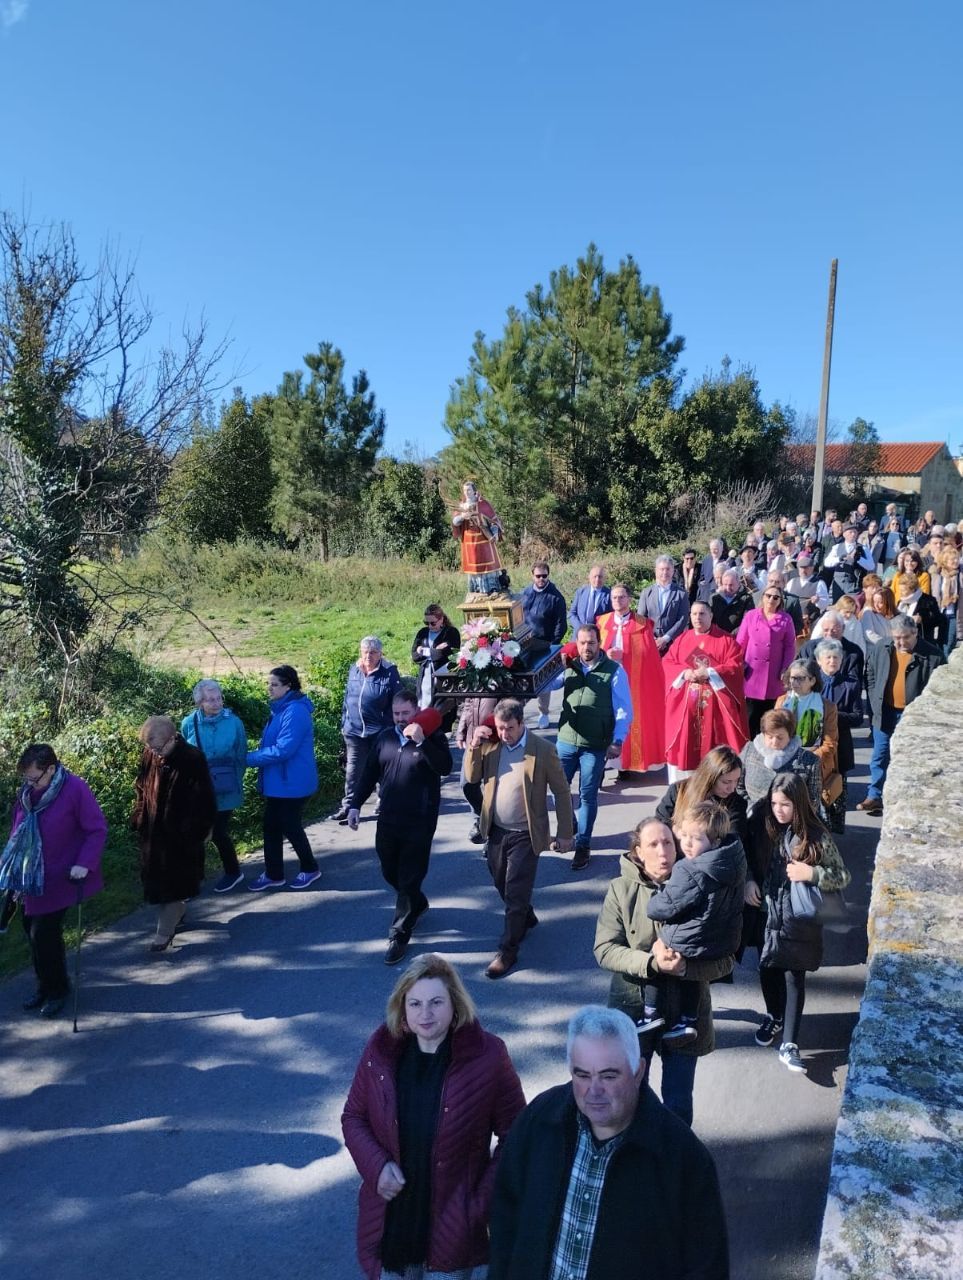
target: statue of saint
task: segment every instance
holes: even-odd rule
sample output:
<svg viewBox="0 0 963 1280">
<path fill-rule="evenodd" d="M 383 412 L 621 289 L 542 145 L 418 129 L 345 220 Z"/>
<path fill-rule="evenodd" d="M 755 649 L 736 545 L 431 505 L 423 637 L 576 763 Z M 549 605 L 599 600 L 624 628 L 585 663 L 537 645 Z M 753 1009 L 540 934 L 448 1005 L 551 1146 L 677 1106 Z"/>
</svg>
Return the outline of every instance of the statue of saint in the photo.
<svg viewBox="0 0 963 1280">
<path fill-rule="evenodd" d="M 468 480 L 462 487 L 463 499 L 455 509 L 452 522 L 454 536 L 461 542 L 461 568 L 469 576 L 468 593 L 492 594 L 504 592 L 507 586 L 496 545 L 502 535 L 502 527 L 491 505 L 480 496 L 474 482 Z"/>
</svg>

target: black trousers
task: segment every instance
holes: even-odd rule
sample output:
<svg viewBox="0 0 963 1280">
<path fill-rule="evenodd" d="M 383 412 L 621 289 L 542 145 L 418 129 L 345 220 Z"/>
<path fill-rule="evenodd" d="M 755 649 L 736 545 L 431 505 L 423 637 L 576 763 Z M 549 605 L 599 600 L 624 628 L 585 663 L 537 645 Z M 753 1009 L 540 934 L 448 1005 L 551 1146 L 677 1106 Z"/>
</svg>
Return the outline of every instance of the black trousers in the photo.
<svg viewBox="0 0 963 1280">
<path fill-rule="evenodd" d="M 237 852 L 229 830 L 233 810 L 218 810 L 214 823 L 211 838 L 218 852 L 224 873 L 235 877 L 239 874 L 240 870 Z"/>
<path fill-rule="evenodd" d="M 476 817 L 480 815 L 482 806 L 482 787 L 480 783 L 473 783 L 465 782 L 462 787 L 465 798 Z"/>
<path fill-rule="evenodd" d="M 357 783 L 379 736 L 377 732 L 364 737 L 343 734 L 346 752 L 345 789 L 344 802 L 346 805 L 354 792 Z"/>
<path fill-rule="evenodd" d="M 65 946 L 63 936 L 63 925 L 67 908 L 42 915 L 29 917 L 22 914 L 23 925 L 30 947 L 31 957 L 37 980 L 37 992 L 49 999 L 58 999 L 66 996 L 70 988 L 67 971 Z"/>
<path fill-rule="evenodd" d="M 533 849 L 528 831 L 518 832 L 508 830 L 492 825 L 486 848 L 486 858 L 494 884 L 505 905 L 505 925 L 498 947 L 500 952 L 511 958 L 515 957 L 533 915 L 531 900 L 537 872 L 538 856 Z"/>
<path fill-rule="evenodd" d="M 756 699 L 747 697 L 746 701 L 750 741 L 760 733 L 760 722 L 763 715 L 768 711 L 773 709 L 775 705 L 775 699 Z"/>
<path fill-rule="evenodd" d="M 297 856 L 302 871 L 313 871 L 317 869 L 317 863 L 304 830 L 301 815 L 306 798 L 288 798 L 266 797 L 263 818 L 265 874 L 272 880 L 284 879 L 283 842 L 286 837 Z"/>
<path fill-rule="evenodd" d="M 431 844 L 435 828 L 421 825 L 407 828 L 395 823 L 389 823 L 379 820 L 376 831 L 375 846 L 385 881 L 396 891 L 396 909 L 388 937 L 408 940 L 417 917 L 429 904 L 422 890 L 422 885 L 428 870 Z"/>
<path fill-rule="evenodd" d="M 791 971 L 770 967 L 759 969 L 760 985 L 768 1014 L 784 1024 L 783 1042 L 798 1044 L 801 1019 L 805 1002 L 805 988 L 806 974 L 805 970 Z"/>
</svg>

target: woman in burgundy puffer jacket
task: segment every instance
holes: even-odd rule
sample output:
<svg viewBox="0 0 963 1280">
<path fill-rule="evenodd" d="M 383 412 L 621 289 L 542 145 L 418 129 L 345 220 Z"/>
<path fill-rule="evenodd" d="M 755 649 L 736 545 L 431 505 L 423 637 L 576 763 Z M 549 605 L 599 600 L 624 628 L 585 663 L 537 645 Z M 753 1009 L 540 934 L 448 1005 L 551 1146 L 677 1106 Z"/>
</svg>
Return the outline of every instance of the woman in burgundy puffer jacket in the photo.
<svg viewBox="0 0 963 1280">
<path fill-rule="evenodd" d="M 440 1273 L 469 1279 L 472 1269 L 487 1262 L 489 1202 L 501 1143 L 525 1103 L 519 1079 L 503 1042 L 480 1027 L 471 999 L 455 969 L 439 955 L 418 956 L 398 982 L 388 1001 L 386 1022 L 371 1036 L 362 1053 L 342 1116 L 344 1139 L 363 1180 L 359 1194 L 358 1249 L 360 1265 L 370 1280 L 382 1277 Z"/>
</svg>

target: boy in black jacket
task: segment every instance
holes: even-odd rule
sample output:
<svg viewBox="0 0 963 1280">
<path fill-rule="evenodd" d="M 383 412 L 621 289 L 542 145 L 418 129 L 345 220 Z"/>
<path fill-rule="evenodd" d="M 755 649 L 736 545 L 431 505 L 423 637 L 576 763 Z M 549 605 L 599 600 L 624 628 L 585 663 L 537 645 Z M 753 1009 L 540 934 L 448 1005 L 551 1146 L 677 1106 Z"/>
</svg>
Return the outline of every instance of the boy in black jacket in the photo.
<svg viewBox="0 0 963 1280">
<path fill-rule="evenodd" d="M 729 812 L 713 801 L 706 801 L 685 809 L 674 831 L 683 856 L 677 860 L 669 878 L 651 898 L 646 911 L 651 920 L 664 922 L 660 935 L 664 944 L 684 957 L 703 960 L 718 959 L 736 951 L 740 943 L 747 867 L 742 840 L 730 834 Z M 679 1022 L 663 1034 L 663 1041 L 681 1043 L 695 1038 L 699 996 L 699 984 L 665 974 L 646 980 L 644 992 L 645 1016 L 638 1029 L 643 1033 L 657 1029 L 665 1021 L 657 1015 L 659 996 L 669 982 L 681 982 Z"/>
<path fill-rule="evenodd" d="M 422 890 L 439 813 L 441 781 L 452 769 L 452 758 L 446 737 L 441 730 L 441 715 L 431 707 L 419 712 L 415 695 L 406 689 L 395 694 L 392 704 L 393 726 L 380 732 L 352 795 L 348 799 L 348 825 L 353 831 L 358 829 L 360 807 L 380 781 L 380 808 L 376 831 L 375 846 L 386 882 L 397 892 L 396 907 L 384 963 L 396 965 L 405 955 L 414 926 L 430 905 Z"/>
</svg>

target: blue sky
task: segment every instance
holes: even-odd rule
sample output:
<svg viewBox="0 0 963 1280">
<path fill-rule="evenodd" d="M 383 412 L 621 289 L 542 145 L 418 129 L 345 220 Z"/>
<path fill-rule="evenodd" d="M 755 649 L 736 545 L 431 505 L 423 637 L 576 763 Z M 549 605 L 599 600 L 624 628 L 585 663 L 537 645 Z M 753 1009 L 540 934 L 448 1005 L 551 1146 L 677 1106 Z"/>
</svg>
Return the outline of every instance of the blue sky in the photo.
<svg viewBox="0 0 963 1280">
<path fill-rule="evenodd" d="M 228 370 L 249 393 L 272 389 L 323 338 L 342 347 L 350 370 L 364 366 L 388 420 L 387 447 L 399 452 L 407 440 L 428 454 L 447 441 L 441 423 L 450 383 L 465 372 L 474 332 L 500 333 L 506 308 L 594 240 L 611 266 L 630 252 L 661 295 L 687 345 L 681 363 L 692 380 L 727 356 L 755 368 L 764 397 L 813 413 L 818 406 L 829 263 L 840 261 L 830 413 L 844 425 L 858 414 L 875 422 L 884 440 L 947 440 L 955 453 L 963 448 L 961 208 L 963 204 L 962 6 L 954 0 L 909 5 L 858 1 L 705 0 L 620 3 L 422 2 L 282 0 L 271 6 L 238 0 L 0 0 L 0 205 L 69 224 L 90 259 L 106 236 L 137 257 L 139 283 L 158 313 L 160 333 L 204 312 L 213 335 L 232 338 Z"/>
</svg>

